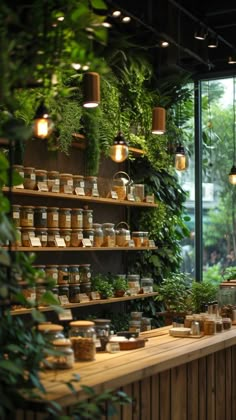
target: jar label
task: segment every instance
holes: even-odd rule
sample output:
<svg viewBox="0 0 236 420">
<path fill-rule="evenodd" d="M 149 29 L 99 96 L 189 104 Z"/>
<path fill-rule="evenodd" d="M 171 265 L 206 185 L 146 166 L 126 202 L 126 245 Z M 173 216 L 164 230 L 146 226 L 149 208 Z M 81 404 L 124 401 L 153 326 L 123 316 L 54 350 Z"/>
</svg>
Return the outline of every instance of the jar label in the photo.
<svg viewBox="0 0 236 420">
<path fill-rule="evenodd" d="M 85 195 L 84 188 L 82 187 L 76 187 L 75 190 L 76 195 Z"/>
<path fill-rule="evenodd" d="M 47 214 L 48 213 L 44 212 L 42 214 L 42 219 L 46 219 L 47 218 Z"/>
<path fill-rule="evenodd" d="M 55 179 L 54 182 L 54 184 L 58 186 L 60 184 L 60 180 L 59 179 Z"/>
<path fill-rule="evenodd" d="M 64 185 L 63 190 L 64 188 L 64 193 L 68 194 L 72 194 L 73 190 L 72 192 L 72 186 L 71 186 L 67 184 L 68 185 Z"/>
<path fill-rule="evenodd" d="M 60 190 L 59 189 L 59 185 L 56 185 L 56 184 L 52 186 L 52 192 L 58 193 Z"/>
<path fill-rule="evenodd" d="M 41 235 L 41 240 L 43 241 L 47 241 L 47 236 L 45 235 Z"/>
<path fill-rule="evenodd" d="M 27 217 L 27 219 L 32 221 L 33 219 L 33 214 L 28 214 Z"/>
<path fill-rule="evenodd" d="M 70 236 L 68 235 L 65 236 L 65 241 L 68 242 L 70 241 Z"/>
<path fill-rule="evenodd" d="M 68 180 L 67 183 L 68 186 L 73 186 L 73 180 Z"/>
<path fill-rule="evenodd" d="M 92 190 L 92 196 L 97 197 L 95 196 L 99 196 L 98 189 L 94 187 Z"/>
<path fill-rule="evenodd" d="M 58 214 L 53 214 L 53 221 L 58 221 Z"/>
<path fill-rule="evenodd" d="M 70 222 L 71 220 L 71 215 L 66 215 L 66 222 Z"/>
<path fill-rule="evenodd" d="M 83 235 L 84 234 L 80 233 L 77 235 L 78 239 L 81 239 L 79 240 L 83 239 Z"/>
<path fill-rule="evenodd" d="M 39 238 L 37 237 L 31 236 L 29 237 L 31 245 L 32 246 L 41 246 L 41 242 Z"/>
<path fill-rule="evenodd" d="M 89 239 L 92 243 L 94 238 L 93 236 L 94 235 L 89 235 Z"/>
<path fill-rule="evenodd" d="M 58 273 L 53 273 L 52 276 L 53 279 L 57 280 L 58 278 Z"/>
<path fill-rule="evenodd" d="M 31 180 L 35 180 L 36 178 L 35 174 L 31 173 L 33 174 L 30 174 L 30 178 Z"/>
<path fill-rule="evenodd" d="M 129 240 L 128 241 L 131 239 L 130 234 L 127 233 L 125 236 L 125 240 Z"/>
<path fill-rule="evenodd" d="M 92 217 L 88 217 L 88 223 L 91 224 L 93 223 L 93 218 Z"/>
<path fill-rule="evenodd" d="M 77 221 L 83 222 L 82 221 L 82 213 L 81 215 L 77 215 Z"/>
<path fill-rule="evenodd" d="M 56 246 L 61 247 L 66 247 L 66 244 L 64 238 L 59 237 L 55 237 L 55 240 Z"/>
<path fill-rule="evenodd" d="M 42 182 L 38 182 L 37 185 L 39 191 L 43 191 L 47 192 L 48 190 L 48 186 L 46 181 L 40 181 Z"/>
<path fill-rule="evenodd" d="M 90 279 L 91 277 L 91 273 L 89 271 L 87 274 L 87 278 Z"/>
<path fill-rule="evenodd" d="M 18 212 L 13 212 L 13 219 L 19 219 L 20 217 L 20 213 Z"/>
<path fill-rule="evenodd" d="M 83 188 L 84 188 L 85 184 L 84 181 L 80 181 L 80 187 Z"/>
</svg>

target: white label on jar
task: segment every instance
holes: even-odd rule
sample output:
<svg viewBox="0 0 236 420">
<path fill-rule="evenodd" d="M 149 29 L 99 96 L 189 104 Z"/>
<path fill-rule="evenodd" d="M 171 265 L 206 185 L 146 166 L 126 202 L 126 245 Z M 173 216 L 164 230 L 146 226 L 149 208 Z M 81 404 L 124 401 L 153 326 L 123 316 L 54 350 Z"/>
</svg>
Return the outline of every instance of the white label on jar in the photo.
<svg viewBox="0 0 236 420">
<path fill-rule="evenodd" d="M 52 192 L 58 193 L 59 191 L 59 185 L 55 185 L 57 184 L 53 185 L 52 190 Z"/>
<path fill-rule="evenodd" d="M 79 296 L 79 301 L 82 302 L 86 302 L 90 301 L 90 300 L 89 296 L 85 293 L 81 293 L 77 296 Z"/>
<path fill-rule="evenodd" d="M 89 235 L 89 239 L 92 243 L 94 238 L 93 236 L 94 235 Z"/>
<path fill-rule="evenodd" d="M 99 196 L 97 188 L 93 188 L 92 191 L 92 196 Z"/>
<path fill-rule="evenodd" d="M 70 222 L 71 220 L 71 215 L 66 215 L 66 222 Z"/>
<path fill-rule="evenodd" d="M 34 237 L 30 236 L 29 240 L 30 239 L 31 246 L 41 246 L 41 242 L 39 238 L 38 237 Z"/>
<path fill-rule="evenodd" d="M 127 197 L 128 201 L 134 201 L 134 197 L 133 194 L 129 194 L 131 193 L 127 194 Z"/>
<path fill-rule="evenodd" d="M 53 214 L 53 221 L 58 221 L 58 214 Z"/>
<path fill-rule="evenodd" d="M 92 224 L 93 220 L 93 218 L 92 217 L 88 217 L 88 223 L 91 224 Z"/>
<path fill-rule="evenodd" d="M 91 240 L 87 238 L 83 238 L 82 241 L 83 247 L 91 247 L 92 245 Z"/>
<path fill-rule="evenodd" d="M 83 188 L 84 188 L 85 184 L 84 181 L 80 181 L 80 187 Z"/>
<path fill-rule="evenodd" d="M 128 241 L 132 238 L 130 238 L 130 233 L 127 233 L 125 236 L 125 240 L 129 240 Z"/>
<path fill-rule="evenodd" d="M 19 172 L 19 174 L 23 179 L 24 177 L 24 172 Z"/>
<path fill-rule="evenodd" d="M 87 278 L 91 278 L 91 273 L 89 271 L 87 274 Z"/>
<path fill-rule="evenodd" d="M 33 219 L 33 214 L 28 214 L 27 217 L 27 219 L 32 221 Z"/>
<path fill-rule="evenodd" d="M 52 276 L 53 279 L 57 280 L 58 278 L 58 273 L 53 273 Z"/>
<path fill-rule="evenodd" d="M 20 215 L 19 212 L 13 212 L 13 219 L 19 219 Z"/>
<path fill-rule="evenodd" d="M 70 236 L 68 235 L 65 236 L 65 241 L 68 242 L 70 241 Z"/>
<path fill-rule="evenodd" d="M 47 192 L 48 191 L 48 187 L 47 182 L 38 182 L 37 185 L 39 191 L 43 191 Z"/>
<path fill-rule="evenodd" d="M 96 348 L 100 348 L 101 346 L 101 340 L 98 338 L 96 338 L 95 345 Z"/>
<path fill-rule="evenodd" d="M 83 234 L 81 233 L 78 234 L 78 239 L 83 239 Z"/>
<path fill-rule="evenodd" d="M 78 281 L 80 280 L 80 275 L 78 274 L 75 275 L 75 280 Z"/>
<path fill-rule="evenodd" d="M 82 221 L 82 213 L 81 215 L 77 215 L 77 221 Z"/>
<path fill-rule="evenodd" d="M 46 235 L 42 235 L 41 237 L 41 241 L 47 241 L 47 236 Z"/>
<path fill-rule="evenodd" d="M 82 187 L 76 187 L 75 190 L 76 195 L 85 195 L 84 188 Z"/>
<path fill-rule="evenodd" d="M 46 219 L 47 218 L 47 214 L 48 213 L 44 212 L 42 214 L 42 219 Z"/>
<path fill-rule="evenodd" d="M 59 179 L 55 179 L 54 182 L 54 184 L 58 186 L 60 184 L 60 180 Z"/>
<path fill-rule="evenodd" d="M 56 246 L 61 247 L 66 247 L 65 241 L 64 238 L 59 237 L 55 237 L 55 240 Z"/>
<path fill-rule="evenodd" d="M 31 180 L 35 180 L 36 178 L 35 174 L 30 174 L 30 178 Z"/>
<path fill-rule="evenodd" d="M 152 293 L 153 291 L 153 286 L 143 286 L 145 287 L 141 287 L 143 288 L 143 292 L 146 293 Z"/>
<path fill-rule="evenodd" d="M 129 240 L 128 246 L 132 248 L 136 246 L 135 245 L 134 240 Z"/>
<path fill-rule="evenodd" d="M 64 193 L 69 194 L 67 193 L 72 193 L 73 191 L 72 190 L 72 186 L 68 185 L 64 185 Z"/>
<path fill-rule="evenodd" d="M 111 191 L 111 198 L 114 199 L 118 199 L 118 195 L 116 191 Z"/>
<path fill-rule="evenodd" d="M 73 180 L 68 180 L 67 183 L 68 186 L 73 186 Z"/>
</svg>

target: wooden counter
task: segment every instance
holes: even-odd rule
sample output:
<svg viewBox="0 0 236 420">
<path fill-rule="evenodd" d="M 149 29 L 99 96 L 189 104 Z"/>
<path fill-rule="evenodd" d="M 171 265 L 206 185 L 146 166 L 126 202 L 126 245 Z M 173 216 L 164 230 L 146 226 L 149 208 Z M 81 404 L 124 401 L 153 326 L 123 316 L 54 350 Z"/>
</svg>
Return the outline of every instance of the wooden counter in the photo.
<svg viewBox="0 0 236 420">
<path fill-rule="evenodd" d="M 168 335 L 169 326 L 156 330 L 158 336 L 148 339 L 144 348 L 111 354 L 105 353 L 97 353 L 95 362 L 76 363 L 72 370 L 58 372 L 49 372 L 43 375 L 43 383 L 47 391 L 47 399 L 56 401 L 66 408 L 74 404 L 85 396 L 80 387 L 81 384 L 93 387 L 98 393 L 106 389 L 116 389 L 121 388 L 134 399 L 135 404 L 123 407 L 115 418 L 121 420 L 234 420 L 236 415 L 236 327 L 213 336 L 205 336 L 201 338 L 178 338 Z M 75 384 L 78 396 L 73 395 L 61 381 L 68 381 L 74 373 L 81 375 L 81 381 Z M 41 415 L 33 419 L 42 419 Z"/>
</svg>

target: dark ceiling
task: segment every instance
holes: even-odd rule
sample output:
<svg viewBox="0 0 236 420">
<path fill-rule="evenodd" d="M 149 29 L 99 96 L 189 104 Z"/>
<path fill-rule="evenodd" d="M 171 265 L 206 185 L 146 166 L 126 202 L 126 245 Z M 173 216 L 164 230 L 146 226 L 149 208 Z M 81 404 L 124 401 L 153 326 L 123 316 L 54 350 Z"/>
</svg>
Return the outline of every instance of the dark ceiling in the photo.
<svg viewBox="0 0 236 420">
<path fill-rule="evenodd" d="M 236 64 L 228 64 L 229 56 L 236 58 L 236 2 L 231 0 L 141 0 L 122 0 L 115 2 L 108 0 L 110 14 L 115 9 L 121 10 L 122 16 L 127 15 L 131 17 L 131 21 L 127 23 L 121 23 L 121 18 L 111 18 L 112 25 L 111 34 L 117 32 L 128 36 L 130 42 L 138 44 L 141 50 L 145 51 L 152 57 L 153 63 L 160 73 L 172 73 L 182 69 L 196 76 L 205 75 L 209 76 L 224 73 L 236 73 Z M 195 33 L 201 27 L 209 33 L 204 41 L 193 38 Z M 218 48 L 208 48 L 208 42 L 212 36 L 217 36 Z M 160 43 L 163 39 L 169 41 L 169 47 L 161 48 Z"/>
</svg>

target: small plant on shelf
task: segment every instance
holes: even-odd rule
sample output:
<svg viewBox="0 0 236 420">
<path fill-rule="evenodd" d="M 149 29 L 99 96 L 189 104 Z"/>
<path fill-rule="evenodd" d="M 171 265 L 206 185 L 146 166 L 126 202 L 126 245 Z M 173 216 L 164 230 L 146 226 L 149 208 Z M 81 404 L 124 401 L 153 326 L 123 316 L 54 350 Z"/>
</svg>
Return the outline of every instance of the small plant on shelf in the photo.
<svg viewBox="0 0 236 420">
<path fill-rule="evenodd" d="M 113 281 L 114 296 L 116 297 L 120 297 L 124 296 L 125 293 L 128 289 L 128 284 L 126 279 L 120 276 L 114 276 Z"/>
<path fill-rule="evenodd" d="M 156 296 L 155 300 L 162 302 L 167 312 L 185 312 L 191 310 L 192 306 L 191 278 L 187 274 L 183 273 L 171 273 L 168 278 L 164 279 L 162 283 L 158 287 L 158 296 Z"/>
<path fill-rule="evenodd" d="M 114 292 L 112 284 L 110 283 L 108 277 L 102 274 L 98 274 L 94 276 L 92 276 L 92 281 L 91 279 L 92 285 L 92 290 L 98 292 L 99 292 L 101 299 L 106 299 L 112 297 Z"/>
</svg>

